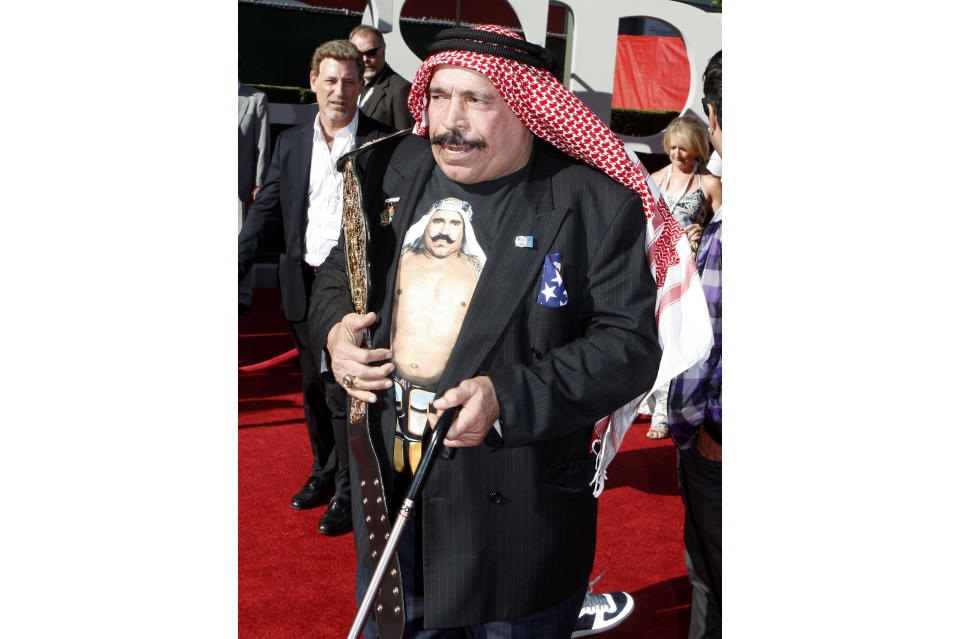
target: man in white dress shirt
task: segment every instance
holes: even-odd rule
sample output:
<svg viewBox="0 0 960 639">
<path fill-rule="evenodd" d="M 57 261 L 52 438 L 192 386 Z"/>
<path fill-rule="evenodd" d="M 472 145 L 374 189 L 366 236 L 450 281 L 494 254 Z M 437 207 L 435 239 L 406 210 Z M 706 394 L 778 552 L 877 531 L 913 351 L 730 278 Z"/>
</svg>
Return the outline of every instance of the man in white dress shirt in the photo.
<svg viewBox="0 0 960 639">
<path fill-rule="evenodd" d="M 322 505 L 332 489 L 334 496 L 317 529 L 330 536 L 351 531 L 345 393 L 326 369 L 326 358 L 322 344 L 312 344 L 307 327 L 307 312 L 314 274 L 339 239 L 342 215 L 342 176 L 336 169 L 336 160 L 359 145 L 393 131 L 357 111 L 357 99 L 362 86 L 363 60 L 359 50 L 347 40 L 333 40 L 322 45 L 314 51 L 309 78 L 311 88 L 317 96 L 318 114 L 314 122 L 289 129 L 279 135 L 267 178 L 250 210 L 239 236 L 239 275 L 241 280 L 254 262 L 259 234 L 270 219 L 280 219 L 283 232 L 283 247 L 278 262 L 278 276 L 283 312 L 289 322 L 298 352 L 302 378 L 305 414 L 313 455 L 313 467 L 308 481 L 290 502 L 294 509 L 307 509 Z"/>
</svg>

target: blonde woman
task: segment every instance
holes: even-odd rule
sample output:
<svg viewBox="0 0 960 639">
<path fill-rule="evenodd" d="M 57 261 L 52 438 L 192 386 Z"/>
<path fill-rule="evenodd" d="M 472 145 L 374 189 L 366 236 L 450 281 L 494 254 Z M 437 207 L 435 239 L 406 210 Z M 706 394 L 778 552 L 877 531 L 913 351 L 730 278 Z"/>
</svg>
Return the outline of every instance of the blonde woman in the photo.
<svg viewBox="0 0 960 639">
<path fill-rule="evenodd" d="M 696 250 L 702 230 L 722 204 L 721 181 L 706 170 L 706 162 L 710 153 L 706 129 L 701 121 L 694 115 L 685 115 L 672 120 L 665 130 L 663 146 L 670 159 L 670 164 L 652 175 L 675 219 L 684 226 L 692 246 Z"/>
<path fill-rule="evenodd" d="M 706 170 L 706 161 L 710 153 L 706 128 L 696 116 L 686 115 L 672 120 L 665 130 L 663 146 L 670 158 L 670 164 L 651 175 L 674 218 L 684 227 L 692 248 L 696 253 L 702 231 L 722 204 L 721 181 Z M 647 437 L 655 440 L 668 437 L 666 406 L 668 383 L 653 392 L 654 406 Z"/>
</svg>

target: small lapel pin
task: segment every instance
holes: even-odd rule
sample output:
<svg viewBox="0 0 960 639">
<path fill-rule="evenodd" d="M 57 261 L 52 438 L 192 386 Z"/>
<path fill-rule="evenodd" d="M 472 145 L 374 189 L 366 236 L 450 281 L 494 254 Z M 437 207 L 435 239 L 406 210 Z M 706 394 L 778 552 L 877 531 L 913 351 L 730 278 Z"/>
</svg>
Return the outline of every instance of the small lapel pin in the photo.
<svg viewBox="0 0 960 639">
<path fill-rule="evenodd" d="M 515 246 L 519 248 L 534 248 L 534 236 L 515 236 Z"/>
<path fill-rule="evenodd" d="M 384 200 L 385 208 L 380 215 L 380 225 L 385 227 L 391 223 L 395 214 L 395 204 L 399 202 L 400 198 L 398 197 L 391 197 Z"/>
</svg>

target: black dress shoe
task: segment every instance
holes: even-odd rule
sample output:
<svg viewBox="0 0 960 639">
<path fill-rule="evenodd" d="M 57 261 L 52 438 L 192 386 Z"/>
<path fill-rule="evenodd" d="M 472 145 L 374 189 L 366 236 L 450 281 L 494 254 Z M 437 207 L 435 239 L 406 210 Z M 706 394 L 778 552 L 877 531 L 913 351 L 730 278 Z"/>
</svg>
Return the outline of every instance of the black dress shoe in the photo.
<svg viewBox="0 0 960 639">
<path fill-rule="evenodd" d="M 335 536 L 344 534 L 352 530 L 352 526 L 350 502 L 343 498 L 335 497 L 321 519 L 318 528 L 318 532 L 330 536 Z"/>
<path fill-rule="evenodd" d="M 325 502 L 326 496 L 326 487 L 320 478 L 311 477 L 300 490 L 291 500 L 291 508 L 296 509 L 311 509 L 320 506 Z"/>
</svg>

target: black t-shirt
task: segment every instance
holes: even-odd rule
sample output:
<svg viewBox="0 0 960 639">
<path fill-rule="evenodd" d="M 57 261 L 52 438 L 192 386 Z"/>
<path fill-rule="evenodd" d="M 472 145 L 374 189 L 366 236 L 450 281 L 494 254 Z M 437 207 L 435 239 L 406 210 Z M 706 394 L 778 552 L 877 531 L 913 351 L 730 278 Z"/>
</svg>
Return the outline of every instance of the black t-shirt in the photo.
<svg viewBox="0 0 960 639">
<path fill-rule="evenodd" d="M 414 216 L 415 221 L 421 214 L 426 213 L 435 202 L 450 197 L 459 199 L 469 203 L 473 213 L 472 223 L 481 247 L 487 251 L 491 245 L 510 207 L 516 186 L 520 183 L 526 168 L 495 180 L 474 184 L 460 184 L 446 177 L 439 166 L 435 166 L 415 209 L 419 213 Z"/>
<path fill-rule="evenodd" d="M 505 218 L 516 202 L 516 188 L 523 178 L 527 167 L 496 180 L 466 185 L 455 182 L 446 177 L 439 167 L 435 167 L 427 181 L 422 195 L 416 203 L 411 226 L 404 234 L 401 258 L 408 252 L 449 251 L 452 243 L 456 243 L 458 251 L 463 253 L 473 269 L 474 278 L 479 278 L 491 248 Z M 393 459 L 395 471 L 412 472 L 419 463 L 421 438 L 427 427 L 427 413 L 431 411 L 437 377 L 417 382 L 411 374 L 410 380 L 402 376 L 401 365 L 395 360 L 399 367 L 393 374 L 398 421 Z M 402 264 L 398 272 L 398 290 L 394 291 L 394 309 L 401 308 L 396 296 L 415 294 L 409 289 L 399 292 Z M 460 230 L 445 230 L 443 219 L 456 220 Z M 445 332 L 442 327 L 432 326 L 434 332 L 450 335 L 461 327 L 451 327 Z M 461 270 L 459 282 L 462 289 L 463 280 Z"/>
</svg>

